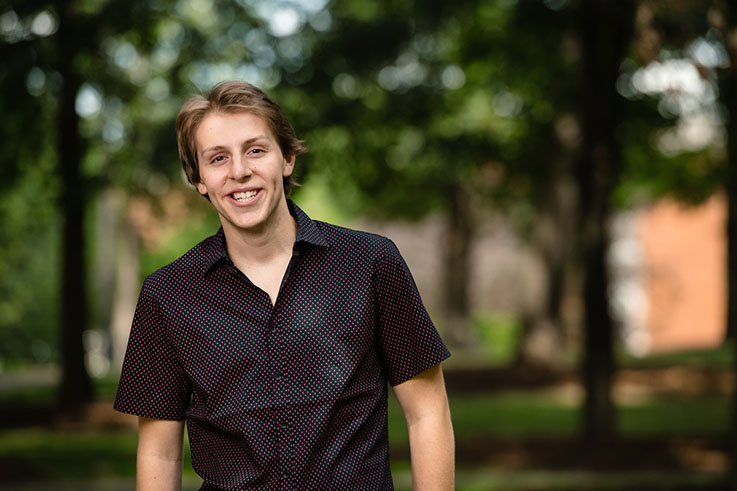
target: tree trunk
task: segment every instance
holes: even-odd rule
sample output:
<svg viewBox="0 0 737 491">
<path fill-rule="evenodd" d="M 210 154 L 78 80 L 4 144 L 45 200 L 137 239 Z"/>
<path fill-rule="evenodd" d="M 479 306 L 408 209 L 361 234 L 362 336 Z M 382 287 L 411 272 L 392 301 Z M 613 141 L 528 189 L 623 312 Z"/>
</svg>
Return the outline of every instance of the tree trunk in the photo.
<svg viewBox="0 0 737 491">
<path fill-rule="evenodd" d="M 613 328 L 608 309 L 606 258 L 608 239 L 606 232 L 601 230 L 599 236 L 587 245 L 585 258 L 584 299 L 585 309 L 584 318 L 585 326 L 584 383 L 586 392 L 584 422 L 584 435 L 590 442 L 603 443 L 611 439 L 615 432 L 615 416 L 611 393 L 614 374 L 613 349 Z M 601 220 L 606 220 L 604 215 Z"/>
<path fill-rule="evenodd" d="M 524 315 L 522 335 L 517 353 L 516 362 L 521 365 L 532 364 L 553 367 L 561 362 L 561 354 L 566 336 L 562 318 L 562 303 L 564 299 L 567 263 L 570 256 L 570 241 L 574 231 L 570 224 L 570 217 L 575 215 L 575 185 L 563 176 L 558 176 L 548 187 L 536 213 L 537 220 L 533 236 L 533 242 L 543 262 L 545 273 L 545 282 L 544 297 L 531 303 Z"/>
<path fill-rule="evenodd" d="M 81 163 L 84 153 L 83 142 L 79 132 L 79 118 L 75 109 L 76 96 L 81 86 L 80 80 L 74 68 L 74 59 L 78 35 L 73 1 L 69 0 L 61 4 L 59 9 L 58 56 L 56 67 L 63 79 L 63 85 L 59 97 L 57 137 L 58 164 L 62 187 L 60 195 L 60 210 L 63 215 L 62 236 L 62 248 L 60 328 L 60 338 L 62 378 L 59 397 L 63 405 L 83 403 L 92 399 L 93 392 L 91 381 L 85 366 L 85 352 L 83 342 L 83 334 L 87 327 L 88 311 L 86 259 L 84 225 L 87 202 L 87 191 L 81 171 Z"/>
<path fill-rule="evenodd" d="M 723 18 L 723 35 L 730 62 L 728 67 L 720 72 L 720 98 L 729 115 L 726 124 L 727 172 L 726 187 L 728 207 L 727 228 L 727 251 L 728 259 L 727 272 L 728 276 L 727 337 L 732 340 L 737 361 L 737 4 L 727 1 L 721 3 Z M 728 489 L 737 491 L 737 385 L 733 392 L 731 430 L 731 458 Z M 736 360 L 734 370 L 737 370 Z"/>
<path fill-rule="evenodd" d="M 584 327 L 585 349 L 583 367 L 586 396 L 585 401 L 583 428 L 585 439 L 594 444 L 602 444 L 613 438 L 615 431 L 615 414 L 611 393 L 614 371 L 613 353 L 614 345 L 613 326 L 609 311 L 606 258 L 609 241 L 607 225 L 610 214 L 610 199 L 618 178 L 620 152 L 614 135 L 618 120 L 618 95 L 615 88 L 621 62 L 630 42 L 635 9 L 634 0 L 581 0 L 582 91 L 582 127 L 583 131 L 582 154 L 577 173 L 581 207 L 580 235 L 584 264 Z"/>
<path fill-rule="evenodd" d="M 729 69 L 722 79 L 721 89 L 722 93 L 722 98 L 728 110 L 729 118 L 726 126 L 727 140 L 727 194 L 728 208 L 727 231 L 728 257 L 728 292 L 727 337 L 732 340 L 735 353 L 735 369 L 737 372 L 737 46 L 731 46 L 730 53 L 731 64 Z M 733 401 L 731 439 L 731 463 L 729 475 L 731 490 L 737 491 L 737 385 L 733 392 Z M 729 24 L 731 28 L 733 41 L 737 36 L 737 9 L 732 2 L 731 7 Z"/>
<path fill-rule="evenodd" d="M 728 298 L 727 321 L 727 338 L 732 339 L 737 338 L 737 6 L 732 2 L 724 2 L 724 37 L 730 61 L 729 67 L 722 71 L 720 79 L 720 97 L 729 115 L 726 125 L 727 169 L 726 189 L 728 204 L 727 240 L 728 246 Z"/>
<path fill-rule="evenodd" d="M 122 213 L 118 209 L 118 216 L 122 215 L 123 219 L 118 221 L 117 231 L 118 243 L 115 249 L 115 280 L 110 328 L 112 351 L 112 362 L 113 370 L 121 371 L 122 365 L 139 292 L 141 287 L 140 274 L 140 247 L 138 235 L 130 219 L 129 198 L 119 199 L 118 208 L 124 209 Z"/>
<path fill-rule="evenodd" d="M 461 184 L 456 183 L 451 186 L 450 193 L 450 201 L 445 249 L 445 282 L 444 286 L 445 298 L 446 328 L 446 338 L 449 344 L 457 346 L 469 346 L 471 342 L 471 333 L 469 327 L 469 312 L 468 291 L 469 265 L 468 261 L 472 232 L 472 221 L 470 205 L 470 197 Z"/>
</svg>

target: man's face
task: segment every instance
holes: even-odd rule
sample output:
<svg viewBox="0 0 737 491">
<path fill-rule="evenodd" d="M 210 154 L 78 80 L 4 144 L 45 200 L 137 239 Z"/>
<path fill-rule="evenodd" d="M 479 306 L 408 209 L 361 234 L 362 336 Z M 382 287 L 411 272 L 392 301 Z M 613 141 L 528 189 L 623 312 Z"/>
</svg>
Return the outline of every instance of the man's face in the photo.
<svg viewBox="0 0 737 491">
<path fill-rule="evenodd" d="M 245 112 L 232 114 L 212 113 L 204 118 L 194 133 L 201 181 L 195 185 L 201 194 L 206 194 L 219 214 L 224 230 L 261 233 L 278 219 L 280 213 L 288 212 L 284 198 L 283 178 L 291 175 L 294 164 L 294 155 L 288 159 L 283 156 L 277 141 L 265 120 L 258 116 Z"/>
</svg>

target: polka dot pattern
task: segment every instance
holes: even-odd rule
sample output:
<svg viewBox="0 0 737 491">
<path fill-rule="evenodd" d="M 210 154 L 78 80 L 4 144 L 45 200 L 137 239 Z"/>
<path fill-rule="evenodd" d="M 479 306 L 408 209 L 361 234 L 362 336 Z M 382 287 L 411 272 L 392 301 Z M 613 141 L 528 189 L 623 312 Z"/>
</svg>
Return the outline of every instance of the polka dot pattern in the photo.
<svg viewBox="0 0 737 491">
<path fill-rule="evenodd" d="M 392 490 L 387 433 L 387 386 L 399 384 L 450 356 L 425 310 L 411 275 L 396 246 L 387 238 L 312 220 L 290 200 L 289 208 L 299 224 L 293 255 L 275 304 L 230 262 L 225 249 L 222 229 L 176 260 L 146 278 L 138 302 L 114 407 L 121 412 L 159 419 L 186 420 L 193 467 L 204 480 L 203 490 L 283 489 L 288 490 Z"/>
</svg>

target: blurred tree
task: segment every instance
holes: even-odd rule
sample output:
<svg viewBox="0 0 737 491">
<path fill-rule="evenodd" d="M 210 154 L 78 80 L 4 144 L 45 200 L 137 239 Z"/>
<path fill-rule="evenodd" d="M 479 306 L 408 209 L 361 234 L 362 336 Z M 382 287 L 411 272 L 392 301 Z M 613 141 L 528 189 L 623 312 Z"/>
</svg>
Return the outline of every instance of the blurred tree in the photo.
<svg viewBox="0 0 737 491">
<path fill-rule="evenodd" d="M 717 192 L 723 191 L 727 182 L 724 145 L 724 105 L 720 103 L 725 93 L 719 86 L 718 72 L 727 62 L 723 36 L 710 20 L 717 13 L 710 0 L 684 2 L 675 0 L 644 0 L 639 2 L 636 24 L 636 35 L 630 55 L 622 65 L 616 88 L 626 100 L 626 122 L 617 129 L 624 144 L 623 175 L 614 200 L 619 207 L 634 207 L 649 203 L 668 194 L 687 205 L 699 204 Z"/>
<path fill-rule="evenodd" d="M 663 44 L 670 50 L 694 50 L 692 43 L 705 29 L 706 2 L 666 2 L 577 2 L 580 36 L 575 35 L 572 14 L 576 9 L 545 2 L 555 13 L 546 15 L 527 2 L 518 2 L 517 17 L 522 28 L 508 31 L 519 49 L 510 57 L 533 60 L 546 74 L 555 73 L 559 83 L 547 83 L 528 68 L 527 79 L 543 89 L 536 97 L 549 103 L 556 115 L 551 124 L 535 127 L 535 118 L 525 120 L 531 129 L 525 133 L 523 158 L 511 161 L 507 171 L 527 175 L 532 184 L 530 201 L 536 203 L 532 239 L 545 259 L 548 275 L 546 311 L 526 323 L 526 329 L 537 322 L 540 331 L 559 324 L 562 288 L 573 271 L 565 268 L 566 251 L 574 244 L 583 257 L 585 362 L 582 368 L 587 391 L 584 431 L 593 442 L 607 440 L 615 430 L 611 392 L 615 330 L 610 314 L 609 280 L 607 276 L 606 257 L 608 246 L 606 219 L 613 207 L 631 206 L 670 192 L 689 202 L 703 200 L 720 187 L 720 172 L 710 147 L 669 152 L 652 143 L 673 132 L 680 120 L 664 109 L 662 100 L 656 109 L 648 96 L 633 94 L 632 79 L 643 75 L 633 73 L 638 63 L 646 66 L 656 60 Z M 570 189 L 571 159 L 579 153 L 576 193 Z M 545 53 L 524 46 L 532 31 L 542 43 Z M 579 234 L 571 233 L 568 218 L 577 214 L 579 206 L 581 220 Z M 603 30 L 596 19 L 611 15 L 614 20 Z M 566 243 L 566 230 L 574 237 L 575 244 Z M 568 116 L 580 110 L 580 119 Z M 705 75 L 708 90 L 708 68 L 703 66 Z M 550 47 L 560 46 L 560 54 Z M 663 33 L 654 37 L 654 29 Z M 575 71 L 580 62 L 583 71 Z"/>
<path fill-rule="evenodd" d="M 720 124 L 714 96 L 717 92 L 714 71 L 720 64 L 719 45 L 714 32 L 708 30 L 707 17 L 710 1 L 682 2 L 671 0 L 645 0 L 635 4 L 625 3 L 614 7 L 620 15 L 630 16 L 619 29 L 613 23 L 598 36 L 611 36 L 610 41 L 600 40 L 599 44 L 610 44 L 609 52 L 596 56 L 597 38 L 592 28 L 582 42 L 588 51 L 589 61 L 584 61 L 587 85 L 584 90 L 582 125 L 585 129 L 582 165 L 579 170 L 579 186 L 583 214 L 581 236 L 586 275 L 584 290 L 586 345 L 585 375 L 587 380 L 586 426 L 588 434 L 595 440 L 605 439 L 613 432 L 611 401 L 606 402 L 611 386 L 613 324 L 606 307 L 610 302 L 604 288 L 608 283 L 603 252 L 600 248 L 606 241 L 606 230 L 601 228 L 610 206 L 629 207 L 645 204 L 668 193 L 687 203 L 699 203 L 723 187 L 724 173 L 718 141 Z M 607 79 L 594 86 L 589 81 L 596 66 Z M 622 43 L 617 49 L 614 31 L 624 29 Z M 700 126 L 700 134 L 709 136 L 695 139 L 689 128 Z M 610 149 L 614 149 L 612 164 L 605 165 Z M 585 163 L 599 160 L 600 164 L 591 166 Z M 582 2 L 582 9 L 592 6 Z M 633 34 L 632 43 L 626 40 Z"/>
<path fill-rule="evenodd" d="M 43 102 L 22 96 L 27 92 L 26 79 L 37 58 L 37 53 L 31 43 L 22 42 L 18 16 L 0 10 L 0 29 L 0 81 L 3 91 L 0 108 L 4 116 L 0 122 L 0 131 L 9 143 L 7 150 L 0 155 L 0 249 L 2 256 L 0 267 L 0 366 L 13 362 L 13 355 L 47 361 L 51 354 L 48 326 L 53 320 L 53 310 L 48 307 L 54 304 L 55 294 L 49 280 L 54 278 L 57 226 L 52 210 L 57 183 L 47 177 L 54 172 L 53 160 L 52 137 L 41 130 L 48 125 L 53 125 L 52 115 L 43 110 Z M 17 137 L 28 135 L 26 146 Z M 22 323 L 23 329 L 12 328 Z"/>
<path fill-rule="evenodd" d="M 98 87 L 103 86 L 112 93 L 129 93 L 134 84 L 111 76 L 105 51 L 109 42 L 135 25 L 138 39 L 149 40 L 156 13 L 138 4 L 123 5 L 118 2 L 92 2 L 62 0 L 24 2 L 3 11 L 3 68 L 1 72 L 3 84 L 14 88 L 13 97 L 4 97 L 4 103 L 9 105 L 12 118 L 5 122 L 5 134 L 16 142 L 16 154 L 4 155 L 3 167 L 10 183 L 30 170 L 21 163 L 36 161 L 43 157 L 56 162 L 56 169 L 46 177 L 46 185 L 34 193 L 53 193 L 58 182 L 57 208 L 61 219 L 61 240 L 59 304 L 59 348 L 62 376 L 59 394 L 62 404 L 86 402 L 92 398 L 92 388 L 85 364 L 84 333 L 89 327 L 90 315 L 87 261 L 90 256 L 85 235 L 87 212 L 97 189 L 116 177 L 105 173 L 110 167 L 103 142 L 94 140 L 100 135 L 84 119 L 100 113 L 104 95 Z M 28 126 L 16 124 L 26 118 L 33 120 Z"/>
<path fill-rule="evenodd" d="M 505 48 L 507 72 L 505 83 L 524 101 L 524 108 L 519 116 L 526 130 L 521 136 L 524 140 L 516 144 L 519 150 L 506 158 L 507 186 L 521 180 L 528 183 L 525 194 L 509 193 L 501 206 L 518 206 L 526 201 L 531 210 L 526 219 L 516 220 L 519 229 L 539 255 L 544 268 L 544 287 L 540 298 L 531 300 L 522 313 L 524 331 L 520 341 L 517 362 L 552 366 L 560 364 L 570 330 L 566 329 L 562 311 L 566 285 L 574 274 L 572 255 L 576 235 L 573 217 L 578 213 L 577 192 L 573 175 L 575 157 L 580 149 L 580 126 L 576 118 L 581 83 L 576 75 L 580 58 L 580 48 L 576 40 L 575 10 L 563 2 L 558 4 L 524 0 L 518 2 L 512 19 L 506 31 L 509 39 Z M 536 60 L 530 63 L 519 63 L 518 60 Z"/>
<path fill-rule="evenodd" d="M 727 323 L 727 337 L 737 341 L 737 7 L 734 2 L 720 1 L 712 12 L 712 21 L 721 34 L 728 57 L 728 65 L 720 73 L 719 82 L 720 99 L 726 109 L 727 115 L 725 127 L 726 139 L 726 185 L 728 208 L 728 222 L 727 226 L 728 248 L 728 300 Z"/>
<path fill-rule="evenodd" d="M 313 2 L 299 11 L 269 2 L 224 2 L 216 6 L 189 0 L 119 2 L 88 0 L 33 0 L 9 4 L 0 11 L 0 78 L 5 94 L 0 103 L 5 115 L 1 124 L 4 136 L 15 143 L 0 158 L 0 187 L 14 191 L 0 198 L 0 213 L 14 217 L 15 229 L 3 228 L 1 246 L 19 256 L 36 256 L 43 250 L 20 242 L 28 239 L 38 216 L 54 224 L 56 212 L 61 220 L 58 343 L 62 371 L 61 402 L 83 402 L 93 397 L 85 364 L 83 334 L 90 326 L 89 278 L 99 274 L 88 270 L 87 263 L 97 251 L 87 248 L 86 232 L 92 228 L 87 216 L 103 188 L 116 187 L 125 189 L 124 195 L 143 194 L 161 203 L 172 185 L 182 182 L 172 123 L 182 99 L 225 78 L 245 78 L 268 89 L 279 83 L 283 74 L 294 72 L 306 62 L 310 36 L 301 46 L 294 35 L 307 20 L 320 15 L 325 3 Z M 10 306 L 16 314 L 2 317 L 18 336 L 32 319 L 24 311 L 37 312 L 30 300 L 19 299 L 18 281 L 3 278 L 1 290 L 10 290 L 15 300 L 3 302 L 0 307 Z M 13 200 L 34 200 L 38 205 L 35 217 L 31 211 L 21 219 L 18 207 L 12 208 Z M 21 199 L 13 189 L 17 182 L 31 189 Z M 42 324 L 50 325 L 56 319 L 41 308 Z M 14 273 L 16 265 L 3 263 L 2 268 Z M 43 232 L 52 239 L 56 231 L 51 227 Z M 1 355 L 15 355 L 10 344 Z M 16 267 L 25 275 L 30 269 L 20 264 Z M 56 197 L 56 204 L 47 203 L 49 197 Z"/>
<path fill-rule="evenodd" d="M 84 217 L 99 190 L 114 185 L 161 200 L 180 178 L 172 125 L 176 109 L 185 97 L 225 78 L 247 79 L 271 91 L 293 117 L 298 134 L 305 134 L 313 151 L 304 158 L 304 173 L 323 173 L 347 207 L 372 216 L 417 218 L 437 211 L 446 219 L 444 290 L 450 340 L 469 343 L 468 300 L 469 250 L 480 208 L 503 209 L 538 248 L 547 268 L 547 300 L 525 313 L 528 332 L 561 331 L 560 309 L 574 237 L 572 215 L 581 204 L 586 257 L 590 362 L 592 401 L 601 401 L 611 382 L 612 327 L 606 316 L 606 280 L 602 268 L 606 238 L 602 227 L 620 172 L 627 179 L 616 192 L 623 196 L 645 181 L 662 190 L 707 188 L 713 173 L 697 182 L 681 171 L 691 165 L 690 155 L 667 158 L 652 149 L 652 130 L 674 125 L 639 94 L 622 100 L 612 89 L 621 86 L 620 63 L 629 46 L 624 26 L 632 20 L 632 3 L 602 2 L 603 15 L 592 2 L 518 0 L 441 2 L 335 0 L 292 3 L 253 1 L 206 2 L 165 0 L 130 2 L 31 0 L 0 10 L 0 81 L 7 96 L 1 99 L 3 135 L 19 143 L 0 156 L 0 189 L 43 180 L 25 162 L 58 162 L 57 172 L 49 171 L 39 204 L 58 191 L 59 209 L 65 213 L 63 276 L 59 302 L 64 327 L 61 344 L 67 360 L 63 394 L 84 399 L 82 335 L 89 309 L 86 303 Z M 684 44 L 681 21 L 662 21 L 664 31 Z M 0 213 L 16 215 L 5 196 Z M 596 16 L 611 14 L 612 21 L 601 27 Z M 44 211 L 45 222 L 53 225 L 53 211 Z M 12 231 L 4 228 L 2 240 L 11 242 Z M 574 156 L 583 149 L 579 167 L 574 169 Z M 579 104 L 585 105 L 580 122 L 575 118 Z M 693 12 L 683 19 L 698 25 Z M 524 343 L 520 359 L 531 356 Z M 626 125 L 618 112 L 625 103 Z M 585 77 L 578 76 L 578 63 L 583 63 Z"/>
<path fill-rule="evenodd" d="M 364 214 L 379 217 L 418 218 L 439 210 L 446 216 L 445 243 L 439 245 L 444 251 L 444 282 L 447 339 L 454 344 L 469 344 L 471 333 L 468 328 L 468 301 L 469 247 L 473 229 L 474 188 L 479 186 L 476 169 L 499 153 L 500 142 L 516 125 L 491 112 L 489 80 L 494 68 L 489 62 L 464 69 L 457 65 L 470 48 L 462 42 L 466 28 L 478 36 L 482 25 L 496 30 L 496 38 L 484 39 L 490 57 L 494 57 L 494 39 L 501 41 L 503 24 L 509 10 L 489 3 L 468 2 L 419 4 L 389 1 L 366 3 L 347 0 L 333 3 L 331 11 L 332 27 L 314 47 L 308 80 L 298 86 L 310 95 L 309 121 L 298 121 L 299 126 L 311 128 L 311 120 L 325 125 L 307 131 L 307 137 L 321 172 L 328 177 L 342 201 Z M 485 22 L 476 21 L 479 15 Z"/>
<path fill-rule="evenodd" d="M 611 210 L 611 199 L 621 171 L 621 153 L 615 130 L 622 119 L 621 99 L 616 90 L 619 68 L 629 48 L 634 25 L 635 1 L 582 0 L 580 6 L 582 59 L 581 123 L 583 130 L 582 150 L 577 175 L 581 206 L 580 235 L 584 268 L 583 300 L 584 304 L 584 377 L 586 398 L 584 416 L 584 431 L 587 438 L 597 443 L 610 439 L 615 430 L 614 411 L 611 393 L 613 377 L 614 329 L 609 311 L 608 278 L 606 257 L 609 240 L 607 225 Z"/>
<path fill-rule="evenodd" d="M 79 116 L 76 109 L 76 100 L 84 76 L 77 67 L 77 56 L 88 42 L 79 33 L 85 33 L 90 26 L 85 26 L 75 0 L 62 0 L 57 6 L 59 29 L 56 35 L 56 54 L 49 62 L 59 75 L 61 83 L 58 100 L 56 135 L 56 144 L 58 173 L 61 177 L 60 208 L 63 212 L 60 328 L 60 345 L 62 376 L 60 390 L 61 402 L 65 404 L 87 402 L 93 398 L 93 389 L 85 364 L 85 352 L 82 336 L 89 325 L 88 298 L 87 245 L 84 232 L 85 215 L 90 191 L 82 172 L 82 160 L 87 150 L 85 141 L 79 131 Z"/>
<path fill-rule="evenodd" d="M 720 99 L 724 105 L 727 113 L 726 128 L 726 185 L 728 209 L 727 225 L 728 257 L 728 302 L 727 323 L 728 337 L 732 339 L 735 355 L 735 370 L 737 370 L 737 176 L 737 6 L 734 2 L 718 1 L 710 16 L 712 24 L 721 34 L 728 58 L 728 65 L 721 70 L 719 79 Z M 737 386 L 735 386 L 732 404 L 731 433 L 730 442 L 731 458 L 728 479 L 728 488 L 737 491 Z"/>
<path fill-rule="evenodd" d="M 13 88 L 13 96 L 3 98 L 11 111 L 11 117 L 3 121 L 4 134 L 15 142 L 14 150 L 3 156 L 4 184 L 12 186 L 28 168 L 21 164 L 38 161 L 40 157 L 56 156 L 57 167 L 56 172 L 61 178 L 59 184 L 61 188 L 58 203 L 65 213 L 62 225 L 62 257 L 63 271 L 60 288 L 60 326 L 59 339 L 62 346 L 62 370 L 63 374 L 60 396 L 64 402 L 85 402 L 91 398 L 91 384 L 84 365 L 82 336 L 87 320 L 86 273 L 83 267 L 85 260 L 84 243 L 81 239 L 84 215 L 84 192 L 78 169 L 85 149 L 78 133 L 78 120 L 74 108 L 79 79 L 74 70 L 71 58 L 75 45 L 76 19 L 69 3 L 59 1 L 58 14 L 47 10 L 51 6 L 44 2 L 26 2 L 2 13 L 5 23 L 3 49 L 3 84 Z M 38 62 L 53 68 L 59 96 L 56 100 L 38 101 L 29 96 L 26 86 L 29 78 L 42 78 L 44 72 L 32 69 Z M 55 181 L 47 178 L 45 189 L 53 193 Z M 51 123 L 54 113 L 46 110 L 54 103 L 56 124 Z M 56 33 L 57 43 L 52 44 L 47 38 Z M 25 119 L 32 119 L 31 125 L 17 125 Z M 47 127 L 56 128 L 56 135 L 46 133 Z M 48 143 L 55 150 L 51 153 L 44 143 Z"/>
<path fill-rule="evenodd" d="M 563 26 L 570 19 L 537 1 L 474 2 L 446 3 L 379 2 L 369 9 L 347 0 L 331 5 L 332 27 L 314 47 L 308 80 L 298 86 L 310 94 L 310 105 L 299 126 L 312 128 L 319 122 L 330 124 L 308 130 L 314 172 L 324 172 L 342 201 L 361 213 L 381 217 L 419 218 L 437 212 L 446 219 L 443 249 L 446 335 L 454 344 L 468 344 L 473 334 L 468 327 L 468 286 L 470 246 L 478 218 L 484 208 L 504 209 L 526 235 L 532 229 L 548 266 L 551 296 L 528 313 L 535 328 L 559 330 L 563 272 L 568 255 L 566 218 L 572 204 L 570 178 L 571 142 L 561 143 L 557 129 L 571 122 L 577 86 L 563 75 L 575 61 L 566 47 L 570 35 Z M 555 348 L 547 353 L 551 359 L 560 355 Z M 559 125 L 552 124 L 556 114 L 562 114 Z"/>
</svg>

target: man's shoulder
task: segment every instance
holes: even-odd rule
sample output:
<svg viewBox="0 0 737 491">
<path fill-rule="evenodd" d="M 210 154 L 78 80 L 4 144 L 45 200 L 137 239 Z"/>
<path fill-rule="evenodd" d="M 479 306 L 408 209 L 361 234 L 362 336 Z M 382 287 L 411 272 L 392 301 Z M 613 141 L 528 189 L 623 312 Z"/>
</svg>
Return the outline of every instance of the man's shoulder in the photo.
<svg viewBox="0 0 737 491">
<path fill-rule="evenodd" d="M 314 221 L 318 228 L 329 245 L 343 252 L 355 252 L 363 254 L 369 254 L 372 256 L 380 256 L 388 253 L 393 254 L 397 249 L 393 241 L 387 237 L 379 234 L 346 227 L 319 221 Z"/>
<path fill-rule="evenodd" d="M 218 255 L 219 240 L 221 240 L 217 234 L 208 237 L 204 239 L 173 261 L 161 267 L 146 277 L 145 284 L 150 286 L 167 285 L 172 286 L 184 283 L 190 283 L 202 277 L 213 261 L 213 257 Z"/>
<path fill-rule="evenodd" d="M 315 223 L 322 233 L 326 240 L 331 246 L 344 247 L 356 247 L 380 250 L 384 250 L 394 244 L 388 237 L 374 233 L 315 220 Z"/>
</svg>

